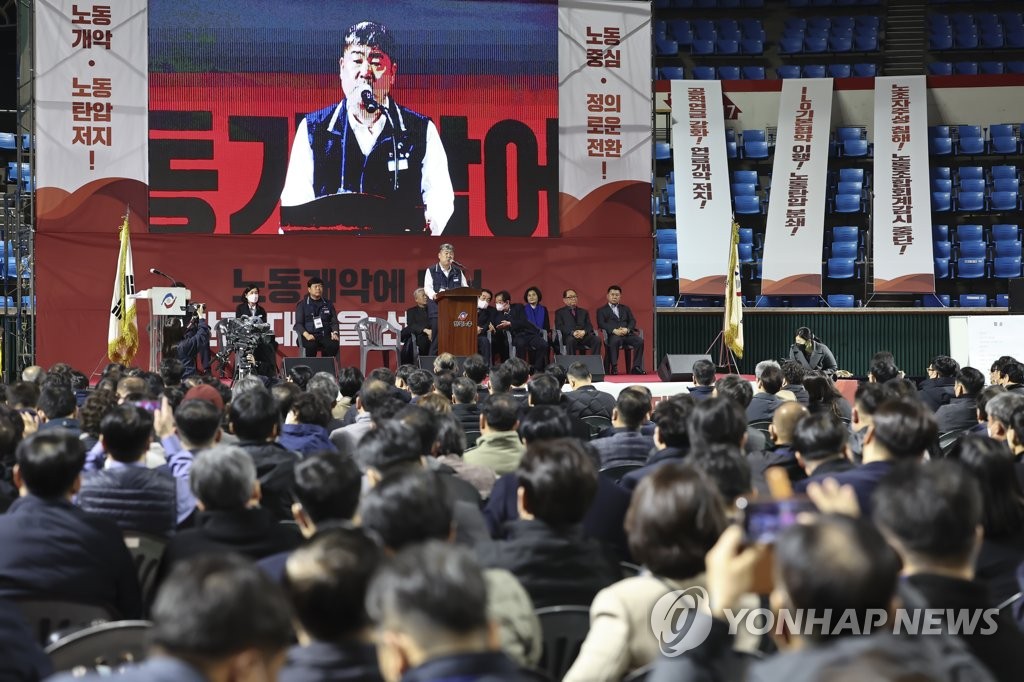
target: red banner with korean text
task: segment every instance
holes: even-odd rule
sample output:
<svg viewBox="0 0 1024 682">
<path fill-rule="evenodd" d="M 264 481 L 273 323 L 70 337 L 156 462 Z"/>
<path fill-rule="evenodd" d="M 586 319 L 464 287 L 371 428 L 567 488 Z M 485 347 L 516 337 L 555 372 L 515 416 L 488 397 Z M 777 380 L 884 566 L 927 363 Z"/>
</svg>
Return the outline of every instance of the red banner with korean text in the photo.
<svg viewBox="0 0 1024 682">
<path fill-rule="evenodd" d="M 139 274 L 154 267 L 187 284 L 195 301 L 207 303 L 209 323 L 232 316 L 247 283 L 259 284 L 275 335 L 287 355 L 298 355 L 293 330 L 295 304 L 305 292 L 305 280 L 316 275 L 325 280 L 326 295 L 335 303 L 342 335 L 341 364 L 359 364 L 355 322 L 369 314 L 403 324 L 406 310 L 414 305 L 410 293 L 422 283 L 423 270 L 436 261 L 438 241 L 425 237 L 404 237 L 398 250 L 396 238 L 326 235 L 252 236 L 221 236 L 197 241 L 188 235 L 156 235 L 138 231 L 132 234 L 133 253 Z M 571 287 L 580 294 L 580 305 L 592 311 L 604 303 L 607 286 L 618 283 L 623 288 L 623 302 L 630 306 L 650 338 L 652 317 L 650 241 L 631 238 L 574 240 L 569 248 L 565 240 L 496 238 L 485 240 L 465 239 L 455 242 L 459 260 L 467 266 L 473 279 L 491 290 L 508 289 L 514 301 L 522 301 L 526 287 L 539 286 L 551 315 L 561 304 L 561 291 Z M 38 311 L 37 362 L 45 367 L 62 360 L 86 372 L 105 362 L 109 288 L 89 285 L 115 271 L 117 260 L 117 237 L 115 229 L 109 237 L 93 234 L 38 235 L 36 251 L 38 262 L 61 263 L 37 280 L 38 299 L 47 303 Z M 140 302 L 139 322 L 141 341 L 138 359 L 148 355 L 148 335 L 143 331 L 150 318 Z M 141 274 L 135 285 L 140 289 L 164 283 L 156 275 Z M 381 364 L 380 356 L 373 354 L 370 367 Z"/>
<path fill-rule="evenodd" d="M 650 233 L 651 122 L 650 64 L 651 44 L 651 4 L 617 0 L 560 0 L 558 10 L 559 52 L 559 190 L 561 234 L 568 236 L 616 235 Z"/>
</svg>

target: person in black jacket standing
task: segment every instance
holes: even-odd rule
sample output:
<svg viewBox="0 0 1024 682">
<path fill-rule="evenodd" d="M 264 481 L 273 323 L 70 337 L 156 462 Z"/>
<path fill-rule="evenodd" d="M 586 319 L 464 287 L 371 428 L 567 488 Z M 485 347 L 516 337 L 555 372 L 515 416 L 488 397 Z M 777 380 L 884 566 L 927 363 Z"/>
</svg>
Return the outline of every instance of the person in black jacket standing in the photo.
<svg viewBox="0 0 1024 682">
<path fill-rule="evenodd" d="M 307 295 L 297 304 L 293 329 L 300 337 L 300 343 L 305 357 L 314 357 L 319 354 L 325 357 L 336 357 L 339 349 L 339 335 L 337 317 L 333 304 L 324 298 L 324 281 L 318 277 L 312 277 L 307 282 Z"/>
</svg>

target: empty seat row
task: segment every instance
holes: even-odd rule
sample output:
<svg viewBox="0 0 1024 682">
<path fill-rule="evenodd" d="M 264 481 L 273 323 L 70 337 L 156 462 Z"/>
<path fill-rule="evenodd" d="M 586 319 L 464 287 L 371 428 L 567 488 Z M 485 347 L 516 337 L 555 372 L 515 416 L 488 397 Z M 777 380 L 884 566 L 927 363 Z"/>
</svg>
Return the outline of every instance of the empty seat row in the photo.
<svg viewBox="0 0 1024 682">
<path fill-rule="evenodd" d="M 729 19 L 714 20 L 702 19 L 692 20 L 680 19 L 655 21 L 654 26 L 655 35 L 674 38 L 680 45 L 689 45 L 693 39 L 706 39 L 715 40 L 721 38 L 737 40 L 754 39 L 764 41 L 766 36 L 761 20 L 754 18 L 746 18 L 741 20 Z"/>
<path fill-rule="evenodd" d="M 954 31 L 985 30 L 996 30 L 1011 31 L 1024 28 L 1024 18 L 1020 12 L 1009 12 L 995 13 L 991 12 L 977 13 L 970 13 L 958 12 L 953 14 L 934 13 L 928 14 L 928 22 L 929 30 L 940 31 L 947 29 Z"/>
<path fill-rule="evenodd" d="M 1013 124 L 993 124 L 986 129 L 978 125 L 967 125 L 951 126 L 945 125 L 929 126 L 929 154 L 940 156 L 955 154 L 977 155 L 982 154 L 995 154 L 999 155 L 1016 154 L 1019 150 L 1018 127 Z"/>
<path fill-rule="evenodd" d="M 745 7 L 752 8 L 764 7 L 764 0 L 655 0 L 654 3 L 655 8 L 677 8 L 681 9 L 700 8 L 721 8 L 725 9 Z"/>
<path fill-rule="evenodd" d="M 962 294 L 956 299 L 951 300 L 950 294 L 927 294 L 915 304 L 927 307 L 950 307 L 952 303 L 956 303 L 961 307 L 1009 307 L 1009 294 L 998 294 L 990 300 L 986 294 Z"/>
<path fill-rule="evenodd" d="M 955 197 L 951 192 L 937 191 L 932 191 L 932 209 L 936 212 L 960 211 L 967 212 L 979 212 L 1016 211 L 1020 208 L 1018 191 L 994 191 L 987 195 L 983 192 L 958 192 Z"/>
<path fill-rule="evenodd" d="M 931 176 L 933 180 L 939 179 L 948 180 L 957 188 L 964 180 L 979 180 L 986 181 L 987 187 L 993 187 L 998 180 L 1015 180 L 1020 177 L 1016 166 L 1001 164 L 992 166 L 987 172 L 983 166 L 963 166 L 957 167 L 935 166 L 931 167 Z"/>
<path fill-rule="evenodd" d="M 987 227 L 980 224 L 963 224 L 956 226 L 955 230 L 951 232 L 947 224 L 933 224 L 933 241 L 937 243 L 950 241 L 951 236 L 955 237 L 957 242 L 971 242 L 988 240 L 992 244 L 999 242 L 1021 241 L 1021 231 L 1018 224 L 1001 223 Z"/>
<path fill-rule="evenodd" d="M 939 27 L 931 26 L 929 30 L 929 50 L 936 50 L 983 49 L 1020 48 L 1024 47 L 1024 28 L 1016 28 L 1004 31 L 1001 27 L 977 27 L 973 26 L 965 27 Z"/>
<path fill-rule="evenodd" d="M 963 257 L 955 259 L 944 257 L 935 257 L 935 278 L 940 279 L 981 279 L 988 278 L 1001 279 L 1020 278 L 1022 268 L 1022 260 L 1020 256 L 1014 257 L 998 257 L 990 261 L 982 257 Z"/>
<path fill-rule="evenodd" d="M 852 64 L 805 65 L 781 65 L 775 69 L 777 77 L 781 79 L 794 78 L 822 78 L 827 77 L 836 78 L 859 77 L 874 77 L 881 74 L 878 65 L 873 63 L 854 63 Z"/>
<path fill-rule="evenodd" d="M 931 75 L 943 76 L 954 75 L 976 75 L 1014 73 L 1024 73 L 1024 61 L 982 61 L 932 62 L 928 64 L 928 70 Z"/>
<path fill-rule="evenodd" d="M 808 54 L 858 52 L 873 52 L 879 50 L 879 38 L 877 32 L 870 30 L 860 32 L 854 32 L 850 34 L 809 34 L 805 35 L 797 34 L 779 37 L 778 50 L 779 54 Z"/>
<path fill-rule="evenodd" d="M 860 6 L 877 6 L 882 4 L 881 0 L 788 0 L 786 4 L 790 7 L 820 7 L 839 6 L 843 7 Z"/>
</svg>

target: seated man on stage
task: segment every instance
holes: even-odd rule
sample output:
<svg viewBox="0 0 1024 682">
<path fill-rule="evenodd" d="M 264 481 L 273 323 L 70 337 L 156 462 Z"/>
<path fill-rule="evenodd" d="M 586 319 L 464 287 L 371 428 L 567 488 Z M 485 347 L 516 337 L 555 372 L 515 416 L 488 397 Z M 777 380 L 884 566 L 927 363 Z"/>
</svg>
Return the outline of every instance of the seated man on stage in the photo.
<svg viewBox="0 0 1024 682">
<path fill-rule="evenodd" d="M 406 325 L 400 333 L 400 339 L 403 343 L 401 363 L 406 364 L 414 364 L 416 355 L 429 355 L 433 333 L 428 315 L 428 298 L 424 288 L 418 288 L 412 293 L 416 305 L 406 310 Z"/>
<path fill-rule="evenodd" d="M 398 69 L 395 39 L 386 26 L 365 20 L 346 30 L 339 66 L 343 100 L 306 115 L 299 126 L 294 139 L 281 200 L 282 207 L 301 205 L 319 197 L 350 193 L 383 197 L 390 204 L 409 209 L 417 227 L 434 236 L 442 234 L 454 210 L 454 194 L 445 150 L 435 125 L 428 117 L 397 104 L 391 93 Z"/>
<path fill-rule="evenodd" d="M 592 352 L 599 347 L 598 341 L 587 311 L 577 307 L 578 296 L 575 290 L 568 289 L 563 292 L 564 307 L 558 309 L 555 314 L 555 329 L 561 333 L 562 342 L 568 355 L 574 355 L 580 352 Z"/>
<path fill-rule="evenodd" d="M 505 329 L 512 333 L 512 344 L 516 347 L 518 357 L 525 359 L 529 358 L 534 372 L 543 371 L 547 365 L 549 348 L 548 342 L 543 338 L 540 329 L 527 319 L 524 304 L 510 304 L 510 292 L 502 290 L 497 293 L 495 297 L 498 322 L 494 325 L 500 336 L 504 336 Z"/>
<path fill-rule="evenodd" d="M 337 315 L 331 302 L 323 297 L 323 280 L 318 277 L 312 277 L 307 282 L 307 295 L 297 304 L 293 329 L 299 336 L 303 357 L 315 357 L 318 353 L 324 357 L 336 357 L 339 349 L 339 336 Z"/>
<path fill-rule="evenodd" d="M 494 295 L 489 289 L 482 289 L 478 299 L 477 322 L 477 329 L 478 335 L 477 340 L 478 352 L 489 366 L 492 358 L 492 340 L 487 336 L 489 332 L 493 333 L 495 329 L 494 324 L 495 309 L 489 306 Z"/>
<path fill-rule="evenodd" d="M 644 342 L 636 326 L 636 320 L 629 308 L 621 303 L 621 287 L 612 284 L 607 291 L 607 303 L 596 311 L 597 326 L 607 333 L 608 356 L 605 363 L 609 365 L 609 373 L 618 374 L 617 366 L 619 351 L 624 346 L 633 350 L 633 366 L 630 370 L 629 374 L 645 374 L 643 367 Z"/>
</svg>

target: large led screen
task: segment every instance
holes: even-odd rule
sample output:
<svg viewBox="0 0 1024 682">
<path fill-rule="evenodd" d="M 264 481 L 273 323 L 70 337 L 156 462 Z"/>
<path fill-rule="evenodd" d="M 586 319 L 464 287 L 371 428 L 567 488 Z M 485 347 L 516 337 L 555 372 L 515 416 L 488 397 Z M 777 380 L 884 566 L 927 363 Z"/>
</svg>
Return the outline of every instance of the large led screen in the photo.
<svg viewBox="0 0 1024 682">
<path fill-rule="evenodd" d="M 152 0 L 149 5 L 150 231 L 159 233 L 248 234 L 336 231 L 366 234 L 412 233 L 439 236 L 557 236 L 557 10 L 555 2 L 492 2 L 472 0 L 409 0 L 329 2 L 321 0 Z"/>
</svg>

